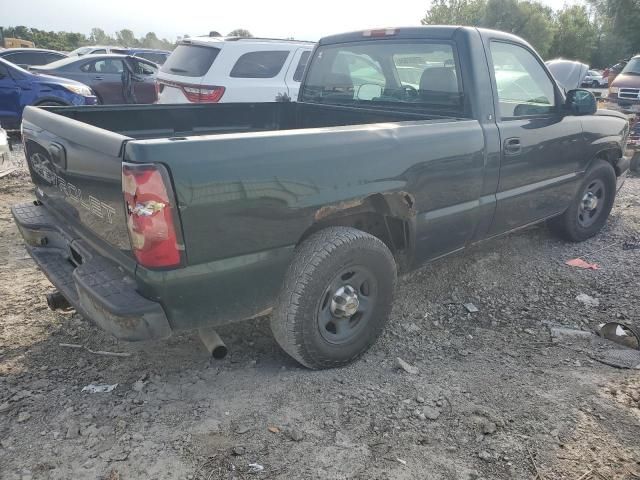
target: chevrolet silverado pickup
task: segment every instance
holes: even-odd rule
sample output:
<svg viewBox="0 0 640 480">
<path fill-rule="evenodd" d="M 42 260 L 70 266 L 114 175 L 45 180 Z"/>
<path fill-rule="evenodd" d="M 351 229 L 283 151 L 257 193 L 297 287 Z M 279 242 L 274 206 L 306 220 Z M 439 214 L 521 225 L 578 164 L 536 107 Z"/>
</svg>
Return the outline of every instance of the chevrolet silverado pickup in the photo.
<svg viewBox="0 0 640 480">
<path fill-rule="evenodd" d="M 60 299 L 121 340 L 160 339 L 182 329 L 211 329 L 233 321 L 269 315 L 275 341 L 298 362 L 310 368 L 329 368 L 346 364 L 361 355 L 379 336 L 390 313 L 397 275 L 479 241 L 543 221 L 568 241 L 583 241 L 597 234 L 605 224 L 630 162 L 625 153 L 629 122 L 618 113 L 597 109 L 593 94 L 578 89 L 565 92 L 530 45 L 511 34 L 468 27 L 432 26 L 354 32 L 324 38 L 314 47 L 296 102 L 26 108 L 22 129 L 28 164 L 35 187 L 35 201 L 13 207 L 13 215 L 32 257 L 58 290 Z"/>
</svg>

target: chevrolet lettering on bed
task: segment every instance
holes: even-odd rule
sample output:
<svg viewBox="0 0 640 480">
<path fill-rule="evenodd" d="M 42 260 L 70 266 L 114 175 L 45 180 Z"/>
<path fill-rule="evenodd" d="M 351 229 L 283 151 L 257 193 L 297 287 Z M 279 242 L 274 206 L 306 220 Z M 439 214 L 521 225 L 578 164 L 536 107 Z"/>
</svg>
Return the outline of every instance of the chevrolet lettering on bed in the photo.
<svg viewBox="0 0 640 480">
<path fill-rule="evenodd" d="M 55 186 L 67 197 L 72 199 L 84 208 L 100 218 L 104 218 L 108 223 L 113 223 L 113 218 L 115 213 L 115 209 L 109 205 L 102 202 L 92 195 L 87 196 L 83 196 L 82 190 L 58 175 L 45 165 L 51 162 L 40 153 L 35 153 L 30 156 L 30 164 L 33 170 L 51 185 Z"/>
<path fill-rule="evenodd" d="M 566 241 L 580 242 L 597 235 L 605 224 L 629 168 L 627 119 L 619 113 L 597 108 L 593 94 L 568 81 L 560 86 L 532 46 L 514 35 L 470 27 L 428 26 L 360 31 L 322 38 L 315 46 L 304 73 L 297 102 L 124 105 L 117 106 L 25 108 L 23 134 L 37 201 L 14 206 L 12 210 L 29 252 L 71 307 L 120 339 L 141 340 L 166 337 L 177 331 L 196 330 L 214 357 L 227 351 L 215 328 L 239 320 L 267 316 L 275 339 L 290 356 L 311 369 L 344 366 L 365 352 L 381 334 L 390 313 L 397 276 L 480 241 L 543 221 Z"/>
</svg>

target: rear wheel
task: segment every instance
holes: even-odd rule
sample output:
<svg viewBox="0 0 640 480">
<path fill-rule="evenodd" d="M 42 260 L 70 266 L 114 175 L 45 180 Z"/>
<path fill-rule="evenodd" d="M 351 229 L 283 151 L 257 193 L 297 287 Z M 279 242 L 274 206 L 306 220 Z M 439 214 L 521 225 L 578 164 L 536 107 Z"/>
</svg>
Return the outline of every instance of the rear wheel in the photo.
<svg viewBox="0 0 640 480">
<path fill-rule="evenodd" d="M 592 237 L 600 231 L 606 222 L 614 203 L 616 192 L 616 175 L 612 166 L 604 160 L 597 160 L 586 174 L 582 184 L 568 209 L 560 216 L 549 221 L 550 228 L 560 236 L 570 241 L 580 242 Z"/>
<path fill-rule="evenodd" d="M 283 287 L 271 319 L 271 326 L 275 339 L 284 350 L 296 360 L 307 367 L 317 369 L 337 367 L 350 363 L 364 352 L 375 342 L 385 325 L 391 309 L 396 277 L 396 265 L 392 254 L 381 240 L 362 231 L 345 227 L 330 227 L 314 234 L 300 245 L 287 273 Z"/>
<path fill-rule="evenodd" d="M 592 88 L 600 88 L 600 83 L 596 80 L 595 79 L 592 83 Z"/>
</svg>

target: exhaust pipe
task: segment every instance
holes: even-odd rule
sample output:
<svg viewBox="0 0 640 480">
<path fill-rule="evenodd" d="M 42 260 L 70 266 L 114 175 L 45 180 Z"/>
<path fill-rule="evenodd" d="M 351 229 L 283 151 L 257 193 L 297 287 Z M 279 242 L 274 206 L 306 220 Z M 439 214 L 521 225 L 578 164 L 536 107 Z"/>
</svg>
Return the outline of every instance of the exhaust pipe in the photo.
<svg viewBox="0 0 640 480">
<path fill-rule="evenodd" d="M 228 351 L 227 347 L 220 337 L 216 331 L 210 328 L 203 328 L 198 330 L 200 338 L 203 343 L 211 355 L 215 359 L 222 359 L 227 355 Z"/>
<path fill-rule="evenodd" d="M 72 307 L 66 298 L 59 291 L 55 291 L 46 295 L 46 299 L 48 307 L 52 310 L 68 310 Z"/>
</svg>

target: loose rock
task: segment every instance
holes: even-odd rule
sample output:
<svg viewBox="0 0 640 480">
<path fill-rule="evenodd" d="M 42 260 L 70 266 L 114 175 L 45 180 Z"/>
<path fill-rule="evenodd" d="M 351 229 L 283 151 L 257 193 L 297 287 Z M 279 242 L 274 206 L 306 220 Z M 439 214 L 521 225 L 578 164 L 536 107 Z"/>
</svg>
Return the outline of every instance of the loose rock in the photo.
<svg viewBox="0 0 640 480">
<path fill-rule="evenodd" d="M 413 375 L 417 375 L 419 373 L 419 369 L 416 367 L 408 363 L 399 357 L 396 357 L 395 362 L 395 367 L 398 369 L 404 370 L 406 372 Z"/>
</svg>

